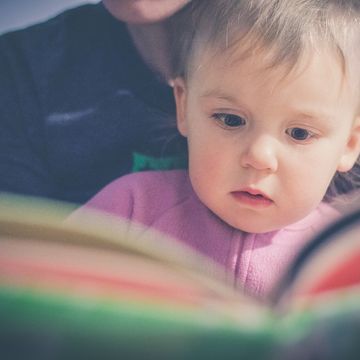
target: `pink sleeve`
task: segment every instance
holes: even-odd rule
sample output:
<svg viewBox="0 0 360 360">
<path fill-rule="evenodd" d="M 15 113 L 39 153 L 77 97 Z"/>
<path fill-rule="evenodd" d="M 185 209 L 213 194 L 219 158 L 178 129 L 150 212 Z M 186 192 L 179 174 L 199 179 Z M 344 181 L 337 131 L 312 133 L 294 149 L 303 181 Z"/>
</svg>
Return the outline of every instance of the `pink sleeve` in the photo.
<svg viewBox="0 0 360 360">
<path fill-rule="evenodd" d="M 115 180 L 106 186 L 85 204 L 75 211 L 70 217 L 73 219 L 92 209 L 103 212 L 123 218 L 130 219 L 132 218 L 133 206 L 134 206 L 132 186 L 127 175 Z"/>
<path fill-rule="evenodd" d="M 191 192 L 191 187 L 188 180 L 186 171 L 174 170 L 172 171 L 150 171 L 142 172 L 126 175 L 110 183 L 78 210 L 74 214 L 80 214 L 90 209 L 94 209 L 105 212 L 109 214 L 134 221 L 142 224 L 146 226 L 151 226 L 154 220 L 159 218 L 165 212 L 170 208 L 187 198 Z"/>
</svg>

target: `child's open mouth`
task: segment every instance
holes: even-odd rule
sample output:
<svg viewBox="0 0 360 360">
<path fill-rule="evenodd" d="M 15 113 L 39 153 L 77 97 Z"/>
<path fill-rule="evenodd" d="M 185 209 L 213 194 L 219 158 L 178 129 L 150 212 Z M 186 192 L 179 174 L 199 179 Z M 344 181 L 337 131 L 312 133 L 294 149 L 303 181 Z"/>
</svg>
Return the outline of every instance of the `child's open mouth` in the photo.
<svg viewBox="0 0 360 360">
<path fill-rule="evenodd" d="M 235 191 L 231 193 L 236 200 L 242 203 L 253 206 L 260 207 L 265 207 L 270 206 L 273 202 L 273 201 L 263 194 L 254 192 L 244 191 Z"/>
</svg>

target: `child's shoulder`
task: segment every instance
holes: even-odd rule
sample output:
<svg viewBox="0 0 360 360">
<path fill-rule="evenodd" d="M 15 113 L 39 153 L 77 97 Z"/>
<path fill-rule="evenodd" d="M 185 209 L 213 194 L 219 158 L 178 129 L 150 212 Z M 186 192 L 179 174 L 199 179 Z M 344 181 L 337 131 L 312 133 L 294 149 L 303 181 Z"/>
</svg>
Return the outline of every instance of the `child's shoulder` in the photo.
<svg viewBox="0 0 360 360">
<path fill-rule="evenodd" d="M 192 199 L 192 188 L 186 171 L 182 170 L 172 170 L 170 171 L 147 171 L 129 174 L 115 180 L 105 187 L 88 202 L 85 206 L 100 210 L 126 218 L 134 220 L 146 225 L 150 224 L 161 214 L 165 211 L 188 199 Z"/>
<path fill-rule="evenodd" d="M 107 186 L 119 187 L 125 186 L 133 188 L 144 187 L 166 187 L 173 186 L 182 185 L 189 182 L 188 176 L 188 172 L 185 170 L 169 170 L 165 171 L 144 171 L 128 174 L 121 177 L 115 180 Z"/>
<path fill-rule="evenodd" d="M 107 185 L 94 197 L 99 198 L 125 195 L 137 198 L 161 197 L 168 196 L 175 197 L 180 194 L 187 195 L 192 191 L 187 170 L 169 170 L 167 171 L 147 171 L 132 173 L 118 178 Z"/>
<path fill-rule="evenodd" d="M 170 171 L 147 171 L 129 174 L 121 177 L 113 181 L 102 189 L 91 199 L 83 206 L 86 208 L 93 208 L 128 218 L 142 219 L 142 214 L 146 212 L 147 220 L 149 212 L 159 212 L 160 210 L 168 208 L 188 198 L 192 197 L 192 188 L 189 181 L 187 171 L 183 170 L 172 170 Z M 149 209 L 150 205 L 151 211 Z"/>
</svg>

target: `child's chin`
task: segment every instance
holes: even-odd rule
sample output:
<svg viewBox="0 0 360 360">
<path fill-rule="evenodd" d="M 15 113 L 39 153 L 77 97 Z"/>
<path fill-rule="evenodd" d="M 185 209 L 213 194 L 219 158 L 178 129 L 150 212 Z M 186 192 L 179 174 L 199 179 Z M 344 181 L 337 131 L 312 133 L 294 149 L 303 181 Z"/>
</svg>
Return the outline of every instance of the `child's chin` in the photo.
<svg viewBox="0 0 360 360">
<path fill-rule="evenodd" d="M 281 226 L 276 226 L 264 223 L 260 220 L 261 221 L 257 220 L 258 221 L 246 221 L 248 222 L 243 221 L 234 223 L 228 223 L 228 224 L 236 229 L 244 232 L 253 233 L 266 233 L 278 230 Z"/>
</svg>

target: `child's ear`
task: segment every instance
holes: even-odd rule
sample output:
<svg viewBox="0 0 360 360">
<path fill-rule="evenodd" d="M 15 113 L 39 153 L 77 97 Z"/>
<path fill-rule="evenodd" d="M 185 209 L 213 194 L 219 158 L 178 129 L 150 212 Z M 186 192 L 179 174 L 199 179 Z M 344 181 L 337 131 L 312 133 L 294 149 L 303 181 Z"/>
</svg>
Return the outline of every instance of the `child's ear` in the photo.
<svg viewBox="0 0 360 360">
<path fill-rule="evenodd" d="M 360 152 L 360 114 L 355 120 L 346 148 L 340 160 L 337 170 L 340 172 L 345 172 L 349 171 L 353 167 L 357 160 L 359 156 Z"/>
<path fill-rule="evenodd" d="M 172 83 L 176 105 L 176 113 L 177 127 L 179 131 L 182 135 L 186 137 L 187 135 L 186 109 L 186 96 L 187 98 L 186 85 L 184 79 L 180 77 L 174 79 Z"/>
</svg>

